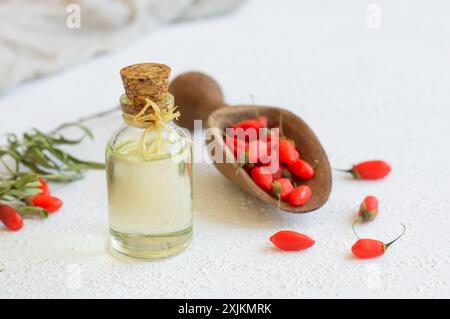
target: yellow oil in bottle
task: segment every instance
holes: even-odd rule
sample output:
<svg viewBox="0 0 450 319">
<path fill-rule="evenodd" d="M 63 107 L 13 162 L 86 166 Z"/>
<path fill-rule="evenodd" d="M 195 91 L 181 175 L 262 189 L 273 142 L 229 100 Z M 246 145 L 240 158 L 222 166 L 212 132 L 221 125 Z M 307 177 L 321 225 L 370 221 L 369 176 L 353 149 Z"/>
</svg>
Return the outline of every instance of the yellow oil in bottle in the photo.
<svg viewBox="0 0 450 319">
<path fill-rule="evenodd" d="M 107 146 L 106 157 L 111 245 L 113 249 L 125 255 L 137 258 L 148 259 L 162 258 L 176 254 L 184 249 L 191 242 L 193 215 L 192 209 L 191 145 L 178 135 L 165 132 L 163 136 L 165 147 L 158 155 L 147 158 L 136 152 L 138 139 L 134 138 L 119 138 L 124 134 L 119 134 L 117 139 L 113 139 Z"/>
</svg>

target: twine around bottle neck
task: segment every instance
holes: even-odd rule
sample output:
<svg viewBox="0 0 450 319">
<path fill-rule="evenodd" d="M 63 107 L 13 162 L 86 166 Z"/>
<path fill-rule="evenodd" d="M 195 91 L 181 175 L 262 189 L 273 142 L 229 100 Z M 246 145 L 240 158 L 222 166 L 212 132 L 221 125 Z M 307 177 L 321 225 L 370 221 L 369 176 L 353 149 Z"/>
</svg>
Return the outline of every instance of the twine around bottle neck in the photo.
<svg viewBox="0 0 450 319">
<path fill-rule="evenodd" d="M 123 118 L 128 125 L 145 129 L 140 137 L 139 144 L 139 152 L 147 159 L 160 154 L 162 143 L 162 130 L 165 129 L 171 130 L 166 126 L 172 121 L 178 119 L 181 114 L 174 105 L 173 100 L 167 105 L 163 107 L 161 107 L 156 103 L 150 99 L 146 98 L 144 106 L 135 114 L 127 113 L 122 104 Z M 154 139 L 148 143 L 147 140 L 148 135 L 155 130 L 156 134 Z"/>
</svg>

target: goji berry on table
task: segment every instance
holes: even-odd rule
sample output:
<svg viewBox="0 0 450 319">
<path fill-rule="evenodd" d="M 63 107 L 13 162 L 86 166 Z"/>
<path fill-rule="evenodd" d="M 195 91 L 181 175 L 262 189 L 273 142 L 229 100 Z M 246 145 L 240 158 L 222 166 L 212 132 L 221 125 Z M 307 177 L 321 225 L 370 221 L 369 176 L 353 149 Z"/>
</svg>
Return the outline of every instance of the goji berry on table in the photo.
<svg viewBox="0 0 450 319">
<path fill-rule="evenodd" d="M 361 204 L 358 213 L 360 220 L 364 222 L 374 220 L 378 213 L 378 200 L 375 196 L 369 195 L 368 197 L 367 195 Z"/>
<path fill-rule="evenodd" d="M 396 238 L 392 241 L 386 244 L 381 241 L 373 239 L 358 239 L 351 249 L 352 253 L 359 258 L 363 259 L 374 258 L 382 255 L 386 252 L 389 247 L 404 235 L 406 228 L 402 223 L 403 229 L 401 234 Z"/>
<path fill-rule="evenodd" d="M 39 187 L 42 191 L 41 194 L 46 195 L 50 195 L 50 188 L 48 184 L 44 179 L 40 178 L 38 180 L 40 184 Z"/>
<path fill-rule="evenodd" d="M 282 250 L 289 251 L 297 251 L 306 249 L 311 247 L 315 244 L 315 240 L 308 236 L 304 234 L 293 231 L 288 230 L 284 230 L 276 233 L 270 237 L 270 241 L 278 248 Z"/>
<path fill-rule="evenodd" d="M 52 213 L 56 212 L 62 207 L 63 203 L 59 198 L 48 195 L 38 194 L 30 199 L 30 203 L 35 206 L 40 207 L 46 210 L 50 213 Z"/>
<path fill-rule="evenodd" d="M 363 179 L 374 180 L 383 178 L 389 174 L 391 170 L 390 166 L 387 162 L 380 160 L 374 160 L 362 162 L 353 166 L 352 171 L 353 176 L 358 179 Z"/>
<path fill-rule="evenodd" d="M 3 223 L 9 230 L 16 231 L 20 230 L 23 226 L 23 218 L 17 210 L 10 206 L 5 204 L 0 204 L 0 219 Z"/>
</svg>

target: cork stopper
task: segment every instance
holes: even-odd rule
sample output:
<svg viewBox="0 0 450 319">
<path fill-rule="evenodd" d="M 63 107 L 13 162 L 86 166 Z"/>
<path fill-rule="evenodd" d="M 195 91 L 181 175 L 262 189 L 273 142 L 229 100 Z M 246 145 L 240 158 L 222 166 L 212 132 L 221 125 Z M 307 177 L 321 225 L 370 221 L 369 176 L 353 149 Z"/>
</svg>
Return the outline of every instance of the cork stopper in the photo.
<svg viewBox="0 0 450 319">
<path fill-rule="evenodd" d="M 158 102 L 165 98 L 168 91 L 169 79 L 171 70 L 169 66 L 163 64 L 151 63 L 142 63 L 124 67 L 120 72 L 126 95 L 131 102 L 136 105 L 140 105 L 144 104 L 147 97 L 155 102 Z"/>
</svg>

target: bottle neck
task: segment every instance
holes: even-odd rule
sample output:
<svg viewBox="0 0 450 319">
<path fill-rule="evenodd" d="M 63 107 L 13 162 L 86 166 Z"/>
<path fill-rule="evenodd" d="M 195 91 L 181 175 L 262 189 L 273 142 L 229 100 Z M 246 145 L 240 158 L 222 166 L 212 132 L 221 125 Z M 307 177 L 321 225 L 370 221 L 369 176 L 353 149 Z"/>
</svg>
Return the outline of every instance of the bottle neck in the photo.
<svg viewBox="0 0 450 319">
<path fill-rule="evenodd" d="M 147 103 L 139 105 L 134 104 L 125 94 L 120 97 L 120 102 L 124 121 L 127 125 L 139 128 L 146 128 L 155 126 L 156 122 L 164 122 L 165 125 L 169 125 L 169 123 L 173 123 L 173 119 L 178 116 L 171 116 L 178 112 L 173 112 L 174 108 L 174 97 L 168 92 L 163 99 L 159 101 L 155 101 L 147 100 Z"/>
<path fill-rule="evenodd" d="M 145 100 L 144 105 L 137 106 L 132 103 L 125 103 L 128 101 L 123 96 L 121 99 L 121 105 L 123 112 L 124 121 L 129 125 L 143 129 L 139 141 L 139 152 L 146 158 L 151 158 L 156 155 L 159 155 L 163 146 L 163 137 L 167 128 L 168 124 L 179 117 L 180 113 L 175 109 L 173 95 L 167 94 L 161 101 L 155 102 L 147 98 Z M 151 134 L 155 136 L 149 146 L 147 142 L 148 138 Z"/>
</svg>

